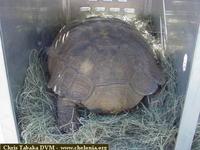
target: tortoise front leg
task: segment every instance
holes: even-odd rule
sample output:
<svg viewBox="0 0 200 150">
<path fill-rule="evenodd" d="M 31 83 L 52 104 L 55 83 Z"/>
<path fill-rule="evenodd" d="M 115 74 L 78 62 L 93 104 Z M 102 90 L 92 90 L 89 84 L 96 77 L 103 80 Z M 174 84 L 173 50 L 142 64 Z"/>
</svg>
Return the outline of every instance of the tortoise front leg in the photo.
<svg viewBox="0 0 200 150">
<path fill-rule="evenodd" d="M 57 102 L 57 122 L 58 126 L 61 131 L 62 132 L 66 133 L 73 132 L 78 129 L 79 124 L 80 124 L 78 120 L 78 115 L 75 104 L 71 103 L 73 102 L 66 101 L 66 99 L 59 98 Z"/>
</svg>

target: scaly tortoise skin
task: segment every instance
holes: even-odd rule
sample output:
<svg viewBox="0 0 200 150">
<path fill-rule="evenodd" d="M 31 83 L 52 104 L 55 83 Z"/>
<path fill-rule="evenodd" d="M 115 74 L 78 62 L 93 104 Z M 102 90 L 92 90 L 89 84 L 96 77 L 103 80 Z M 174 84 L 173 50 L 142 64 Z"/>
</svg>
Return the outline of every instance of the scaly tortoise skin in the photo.
<svg viewBox="0 0 200 150">
<path fill-rule="evenodd" d="M 152 51 L 150 47 L 137 30 L 125 22 L 118 19 L 91 18 L 73 27 L 69 30 L 65 27 L 62 28 L 48 53 L 48 65 L 50 76 L 48 87 L 53 89 L 53 91 L 59 96 L 57 103 L 58 124 L 61 129 L 66 132 L 69 132 L 73 123 L 77 123 L 77 113 L 75 108 L 77 105 L 85 107 L 92 111 L 99 113 L 106 113 L 115 114 L 132 108 L 140 102 L 144 96 L 152 94 L 157 90 L 159 85 L 163 85 L 165 81 L 164 76 L 160 68 L 157 64 L 151 51 Z"/>
</svg>

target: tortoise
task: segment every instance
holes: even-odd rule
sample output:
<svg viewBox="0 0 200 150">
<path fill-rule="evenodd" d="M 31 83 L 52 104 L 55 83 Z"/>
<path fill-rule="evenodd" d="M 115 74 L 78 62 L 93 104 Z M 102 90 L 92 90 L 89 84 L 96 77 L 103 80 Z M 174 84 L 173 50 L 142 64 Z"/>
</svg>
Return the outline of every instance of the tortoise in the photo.
<svg viewBox="0 0 200 150">
<path fill-rule="evenodd" d="M 155 93 L 159 87 L 165 83 L 165 78 L 160 66 L 155 59 L 150 46 L 136 29 L 127 23 L 121 20 L 112 18 L 99 18 L 91 18 L 73 26 L 70 29 L 64 26 L 61 30 L 50 48 L 48 54 L 48 66 L 50 78 L 48 85 L 58 96 L 57 105 L 57 115 L 58 125 L 63 132 L 67 132 L 71 131 L 72 127 L 77 129 L 78 117 L 77 106 L 82 106 L 96 113 L 109 114 L 117 114 L 135 107 L 143 98 L 145 96 Z"/>
</svg>

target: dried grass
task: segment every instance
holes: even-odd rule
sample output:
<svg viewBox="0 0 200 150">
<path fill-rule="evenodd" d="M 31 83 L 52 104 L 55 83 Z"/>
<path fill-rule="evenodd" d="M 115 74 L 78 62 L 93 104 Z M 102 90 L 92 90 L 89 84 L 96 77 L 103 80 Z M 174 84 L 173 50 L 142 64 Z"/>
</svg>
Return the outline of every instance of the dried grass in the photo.
<svg viewBox="0 0 200 150">
<path fill-rule="evenodd" d="M 158 94 L 147 97 L 148 104 L 145 105 L 142 103 L 131 112 L 119 115 L 105 116 L 97 115 L 93 113 L 89 113 L 85 110 L 80 110 L 81 114 L 80 121 L 82 125 L 79 130 L 68 134 L 61 134 L 56 124 L 55 116 L 56 112 L 54 102 L 56 98 L 47 88 L 47 80 L 45 70 L 45 64 L 39 55 L 40 54 L 37 50 L 33 50 L 30 56 L 30 62 L 26 74 L 24 85 L 17 98 L 16 107 L 17 105 L 18 122 L 21 133 L 21 138 L 23 143 L 105 143 L 109 144 L 112 150 L 121 150 L 150 149 L 154 150 L 158 149 L 162 150 L 167 149 L 173 149 L 178 129 L 178 126 L 181 114 L 183 99 L 177 95 L 176 88 L 176 72 L 172 61 L 169 57 L 164 55 L 162 47 L 156 39 L 146 30 L 149 21 L 143 21 L 135 19 L 130 22 L 143 34 L 143 35 L 151 45 L 157 58 L 161 64 L 166 74 L 167 81 Z M 197 135 L 193 146 L 195 150 L 200 148 L 200 128 L 198 128 Z"/>
</svg>

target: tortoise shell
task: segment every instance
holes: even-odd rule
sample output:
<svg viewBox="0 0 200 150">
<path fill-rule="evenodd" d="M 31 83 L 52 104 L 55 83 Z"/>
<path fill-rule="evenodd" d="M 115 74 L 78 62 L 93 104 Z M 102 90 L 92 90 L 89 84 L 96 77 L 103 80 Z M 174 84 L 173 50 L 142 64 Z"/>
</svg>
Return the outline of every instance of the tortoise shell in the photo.
<svg viewBox="0 0 200 150">
<path fill-rule="evenodd" d="M 153 94 L 158 88 L 158 86 L 164 84 L 165 81 L 164 76 L 153 55 L 150 47 L 144 39 L 136 29 L 124 21 L 117 19 L 91 18 L 69 29 L 65 27 L 62 28 L 48 53 L 48 66 L 50 75 L 50 79 L 48 86 L 64 101 L 87 107 L 90 110 L 106 113 L 117 113 L 127 109 L 133 108 L 135 106 L 140 102 L 145 95 Z"/>
</svg>

